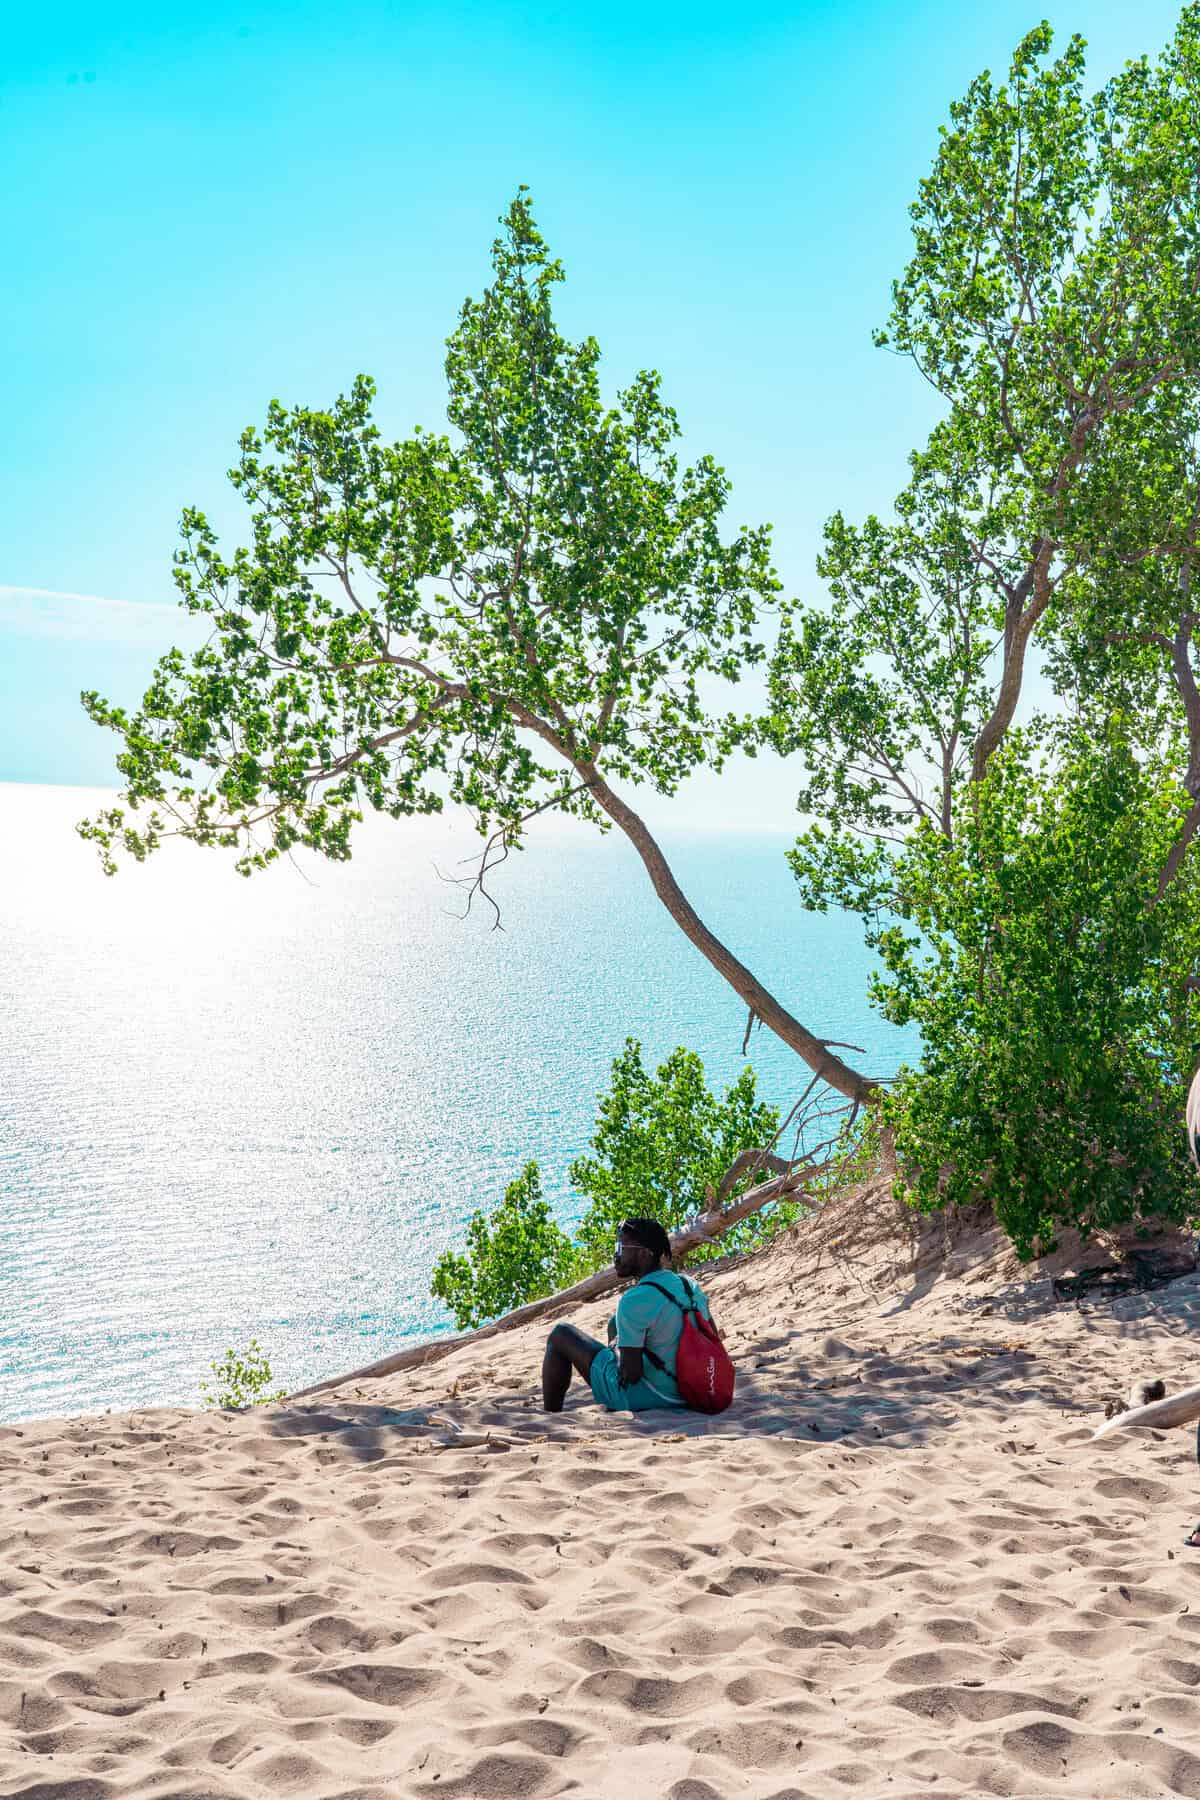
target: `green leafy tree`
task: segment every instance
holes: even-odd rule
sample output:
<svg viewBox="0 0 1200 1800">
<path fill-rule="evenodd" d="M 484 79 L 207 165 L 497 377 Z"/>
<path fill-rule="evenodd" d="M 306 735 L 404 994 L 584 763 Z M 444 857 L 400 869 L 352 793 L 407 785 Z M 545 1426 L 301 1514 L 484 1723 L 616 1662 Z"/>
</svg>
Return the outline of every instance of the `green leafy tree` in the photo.
<svg viewBox="0 0 1200 1800">
<path fill-rule="evenodd" d="M 829 604 L 784 603 L 764 718 L 714 724 L 700 698 L 708 677 L 735 679 L 760 659 L 757 618 L 778 599 L 765 528 L 720 535 L 729 487 L 711 459 L 679 466 L 675 419 L 651 373 L 605 405 L 594 340 L 569 344 L 553 324 L 551 294 L 560 278 L 520 194 L 495 247 L 493 285 L 464 307 L 446 359 L 452 439 L 420 434 L 388 448 L 371 422 L 369 382 L 325 413 L 272 406 L 263 438 L 247 432 L 233 480 L 250 505 L 252 544 L 225 560 L 202 514 L 187 512 L 176 574 L 185 605 L 212 622 L 203 652 L 165 657 L 136 716 L 86 696 L 93 717 L 120 732 L 127 799 L 84 829 L 104 850 L 146 855 L 167 832 L 237 848 L 248 871 L 298 842 L 342 858 L 364 804 L 401 816 L 456 800 L 473 808 L 486 842 L 473 891 L 539 812 L 553 807 L 626 832 L 669 913 L 748 1007 L 840 1094 L 889 1120 L 904 1177 L 921 1200 L 989 1190 L 1023 1246 L 1055 1218 L 1113 1222 L 1159 1188 L 1174 1207 L 1174 1165 L 1145 1121 L 1182 1113 L 1181 1074 L 1198 1036 L 1187 913 L 1200 815 L 1200 715 L 1192 583 L 1200 521 L 1200 0 L 1192 0 L 1161 57 L 1136 61 L 1089 94 L 1081 38 L 1057 54 L 1045 23 L 1022 39 L 1003 81 L 983 73 L 955 105 L 911 210 L 914 246 L 878 344 L 913 362 L 943 407 L 888 518 L 830 520 L 820 564 Z M 861 914 L 890 971 L 876 997 L 891 1017 L 919 1020 L 925 1052 L 892 1099 L 782 1005 L 698 917 L 626 793 L 642 785 L 664 794 L 737 743 L 798 757 L 805 827 L 791 856 L 804 904 Z M 1032 1075 L 1062 1066 L 1107 1072 L 1059 1090 L 1058 1125 L 1037 1125 Z M 1031 668 L 1050 679 L 1058 711 L 1019 735 Z M 973 1060 L 984 1086 L 970 1089 L 993 1124 L 973 1134 L 953 1085 Z M 983 978 L 1005 933 L 1013 955 L 994 994 Z M 1096 887 L 1067 879 L 1068 843 L 1080 865 L 1109 873 Z M 1068 1157 L 1064 1122 L 1098 1153 Z M 1061 946 L 1050 977 L 1036 931 Z M 1131 984 L 1127 1010 L 1117 1006 L 1112 969 Z M 965 1004 L 982 980 L 988 1004 Z"/>
<path fill-rule="evenodd" d="M 627 1215 L 653 1216 L 672 1232 L 720 1196 L 723 1200 L 782 1165 L 770 1152 L 780 1126 L 777 1110 L 757 1099 L 755 1073 L 748 1065 L 720 1097 L 707 1086 L 702 1060 L 693 1051 L 678 1047 L 652 1076 L 643 1065 L 640 1044 L 631 1038 L 613 1064 L 609 1090 L 602 1097 L 590 1155 L 577 1159 L 570 1168 L 571 1185 L 588 1201 L 576 1236 L 583 1266 L 598 1269 L 611 1259 L 616 1228 Z M 725 1254 L 759 1240 L 769 1228 L 767 1220 L 753 1216 L 734 1229 L 706 1254 Z M 725 1181 L 730 1169 L 738 1171 L 732 1183 Z"/>
<path fill-rule="evenodd" d="M 819 567 L 832 595 L 829 608 L 788 604 L 770 675 L 772 709 L 755 729 L 760 740 L 805 759 L 800 804 L 822 827 L 801 840 L 798 872 L 820 904 L 828 860 L 837 892 L 858 844 L 900 841 L 921 820 L 950 835 L 955 793 L 979 781 L 1015 719 L 1032 648 L 1040 650 L 1064 704 L 1101 721 L 1131 690 L 1160 702 L 1136 728 L 1187 776 L 1193 751 L 1188 606 L 1197 517 L 1196 433 L 1200 395 L 1200 198 L 1192 163 L 1200 116 L 1200 11 L 1191 5 L 1160 64 L 1134 63 L 1092 99 L 1084 97 L 1082 39 L 1051 63 L 1049 26 L 1040 26 L 1018 47 L 1006 85 L 982 75 L 958 104 L 912 210 L 916 249 L 878 342 L 910 358 L 946 401 L 946 415 L 918 452 L 892 520 L 830 521 Z M 734 720 L 731 738 L 751 730 Z"/>
<path fill-rule="evenodd" d="M 471 1328 L 569 1284 L 577 1268 L 578 1252 L 556 1222 L 543 1194 L 538 1162 L 528 1162 L 519 1178 L 508 1185 L 502 1204 L 489 1215 L 477 1210 L 468 1221 L 466 1255 L 447 1251 L 435 1266 L 430 1290 L 450 1311 L 459 1329 Z"/>
<path fill-rule="evenodd" d="M 953 839 L 924 825 L 911 841 L 902 863 L 903 913 L 917 930 L 879 920 L 869 929 L 886 966 L 875 987 L 883 1011 L 898 1023 L 919 1022 L 926 1048 L 919 1070 L 906 1071 L 884 1104 L 884 1118 L 895 1131 L 911 1196 L 924 1208 L 989 1195 L 998 1218 L 1022 1253 L 1051 1246 L 1058 1223 L 1090 1230 L 1150 1214 L 1183 1220 L 1195 1213 L 1195 1177 L 1181 1129 L 1179 1097 L 1194 1064 L 1196 1029 L 1189 1002 L 1200 945 L 1200 874 L 1190 865 L 1154 905 L 1154 886 L 1188 800 L 1169 778 L 1139 762 L 1115 728 L 1099 745 L 1071 726 L 1053 757 L 1038 756 L 1027 733 L 1013 732 L 993 758 L 981 790 L 961 807 Z"/>
<path fill-rule="evenodd" d="M 787 605 L 769 675 L 770 711 L 756 726 L 730 721 L 729 740 L 750 736 L 804 762 L 799 807 L 811 817 L 790 858 L 806 906 L 860 912 L 890 971 L 874 993 L 890 1019 L 920 1022 L 925 1053 L 883 1105 L 906 1180 L 923 1204 L 987 1191 L 1025 1249 L 1063 1219 L 1087 1226 L 1181 1205 L 1179 1131 L 1185 1075 L 1196 1049 L 1192 844 L 1200 818 L 1200 703 L 1194 673 L 1192 578 L 1200 513 L 1200 184 L 1200 9 L 1191 4 L 1159 61 L 1139 60 L 1088 96 L 1081 38 L 1055 58 L 1046 24 L 1022 40 L 1004 83 L 982 74 L 956 105 L 912 210 L 914 251 L 877 342 L 912 360 L 945 404 L 889 519 L 831 520 L 819 568 L 829 587 L 829 606 Z M 1014 738 L 1029 669 L 1041 663 L 1059 709 Z"/>
<path fill-rule="evenodd" d="M 610 1089 L 602 1097 L 589 1157 L 579 1158 L 570 1168 L 571 1184 L 587 1203 L 574 1239 L 567 1239 L 544 1200 L 538 1164 L 531 1161 L 490 1216 L 477 1211 L 468 1222 L 466 1253 L 446 1252 L 435 1267 L 430 1291 L 448 1307 L 460 1329 L 471 1328 L 563 1287 L 610 1263 L 617 1225 L 627 1216 L 654 1216 L 670 1231 L 719 1200 L 725 1205 L 755 1182 L 790 1165 L 771 1152 L 780 1125 L 776 1110 L 756 1099 L 754 1072 L 748 1066 L 720 1097 L 708 1088 L 699 1056 L 677 1048 L 653 1076 L 644 1068 L 639 1043 L 630 1039 L 612 1066 Z M 784 1201 L 735 1225 L 718 1243 L 697 1249 L 695 1260 L 751 1248 L 797 1215 L 798 1205 Z"/>
<path fill-rule="evenodd" d="M 720 760 L 719 733 L 700 696 L 705 677 L 735 680 L 762 657 L 757 618 L 778 592 L 765 526 L 720 533 L 730 484 L 711 456 L 682 467 L 674 448 L 679 426 L 655 372 L 642 372 L 612 405 L 601 396 L 598 343 L 567 341 L 554 323 L 551 300 L 563 270 L 549 254 L 522 190 L 493 249 L 494 279 L 480 299 L 466 301 L 446 353 L 450 437 L 420 432 L 389 446 L 372 420 L 373 385 L 363 377 L 328 411 L 270 405 L 265 432 L 246 431 L 231 481 L 250 509 L 250 544 L 225 556 L 202 511 L 186 510 L 174 573 L 184 606 L 211 626 L 207 644 L 192 657 L 167 653 L 135 715 L 87 693 L 88 713 L 120 735 L 124 801 L 84 827 L 111 867 L 117 849 L 143 859 L 167 834 L 236 850 L 247 873 L 298 844 L 342 860 L 364 806 L 398 817 L 437 812 L 448 799 L 470 809 L 486 842 L 470 893 L 486 893 L 489 869 L 519 843 L 534 816 L 551 808 L 627 834 L 669 914 L 751 1011 L 841 1091 L 864 1100 L 873 1088 L 787 1010 L 704 924 L 683 894 L 660 847 L 622 791 L 642 787 L 670 796 L 696 767 Z"/>
<path fill-rule="evenodd" d="M 256 1339 L 252 1339 L 246 1351 L 240 1354 L 230 1346 L 221 1361 L 214 1361 L 210 1366 L 215 1382 L 215 1387 L 202 1382 L 200 1392 L 204 1405 L 209 1408 L 241 1409 L 257 1405 L 278 1403 L 288 1397 L 285 1388 L 269 1392 L 272 1379 L 271 1365 Z"/>
</svg>

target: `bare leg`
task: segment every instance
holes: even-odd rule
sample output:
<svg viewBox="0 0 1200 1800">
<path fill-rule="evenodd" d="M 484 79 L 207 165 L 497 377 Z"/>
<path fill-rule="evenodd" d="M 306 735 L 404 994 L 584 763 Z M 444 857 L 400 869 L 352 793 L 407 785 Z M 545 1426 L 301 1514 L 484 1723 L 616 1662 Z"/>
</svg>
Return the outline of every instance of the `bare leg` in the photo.
<svg viewBox="0 0 1200 1800">
<path fill-rule="evenodd" d="M 601 1347 L 599 1343 L 569 1324 L 561 1323 L 555 1325 L 548 1337 L 542 1368 L 543 1405 L 546 1412 L 561 1412 L 573 1370 L 587 1379 L 594 1357 Z"/>
</svg>

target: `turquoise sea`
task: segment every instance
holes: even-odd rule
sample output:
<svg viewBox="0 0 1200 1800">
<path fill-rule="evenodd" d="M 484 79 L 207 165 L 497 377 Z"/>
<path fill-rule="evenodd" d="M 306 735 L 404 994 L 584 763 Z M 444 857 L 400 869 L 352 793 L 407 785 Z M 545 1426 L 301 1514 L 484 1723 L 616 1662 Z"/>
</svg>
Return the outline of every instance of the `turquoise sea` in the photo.
<svg viewBox="0 0 1200 1800">
<path fill-rule="evenodd" d="M 298 1387 L 446 1326 L 428 1291 L 430 1268 L 473 1210 L 491 1205 L 530 1156 L 540 1160 L 548 1192 L 565 1220 L 573 1214 L 566 1167 L 585 1145 L 610 1062 L 630 1034 L 656 1062 L 680 1042 L 698 1050 L 721 1083 L 740 1070 L 744 1009 L 667 918 L 625 842 L 560 825 L 544 829 L 496 875 L 505 929 L 493 932 L 486 906 L 462 921 L 460 892 L 442 882 L 478 844 L 464 821 L 367 824 L 351 865 L 284 864 L 244 882 L 221 854 L 181 846 L 107 881 L 71 827 L 103 798 L 86 790 L 0 786 L 0 1408 L 0 1419 L 195 1401 L 211 1359 L 257 1335 L 284 1385 Z M 706 919 L 814 1031 L 866 1046 L 865 1068 L 891 1073 L 909 1046 L 865 1004 L 866 957 L 855 922 L 803 914 L 784 860 L 788 837 L 662 835 L 681 884 Z M 764 1030 L 750 1044 L 763 1093 L 786 1105 L 808 1072 Z"/>
</svg>

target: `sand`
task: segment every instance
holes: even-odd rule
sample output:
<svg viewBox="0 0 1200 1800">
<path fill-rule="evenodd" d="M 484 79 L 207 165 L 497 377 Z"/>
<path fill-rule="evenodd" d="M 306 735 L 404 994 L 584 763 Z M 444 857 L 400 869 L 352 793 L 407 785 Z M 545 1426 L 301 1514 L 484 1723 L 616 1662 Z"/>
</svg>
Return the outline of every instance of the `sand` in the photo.
<svg viewBox="0 0 1200 1800">
<path fill-rule="evenodd" d="M 604 1415 L 577 1389 L 560 1419 L 541 1414 L 534 1384 L 545 1326 L 472 1346 L 434 1367 L 239 1416 L 159 1410 L 0 1428 L 0 1794 L 39 1800 L 427 1796 L 797 1800 L 801 1796 L 1200 1796 L 1200 1556 L 1179 1541 L 1200 1507 L 1192 1433 L 1122 1434 L 1091 1443 L 1106 1397 L 1153 1372 L 1174 1388 L 1196 1380 L 1200 1278 L 1091 1308 L 1053 1302 L 1046 1277 L 1019 1271 L 991 1233 L 898 1242 L 886 1199 L 858 1199 L 712 1277 L 708 1291 L 740 1365 L 740 1398 L 724 1417 Z"/>
</svg>

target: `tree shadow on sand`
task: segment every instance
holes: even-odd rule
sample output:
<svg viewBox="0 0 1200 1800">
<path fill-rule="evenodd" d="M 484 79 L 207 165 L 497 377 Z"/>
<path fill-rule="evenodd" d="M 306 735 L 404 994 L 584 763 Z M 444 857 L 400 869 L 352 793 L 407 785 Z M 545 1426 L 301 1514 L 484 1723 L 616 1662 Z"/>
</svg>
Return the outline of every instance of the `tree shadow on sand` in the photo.
<svg viewBox="0 0 1200 1800">
<path fill-rule="evenodd" d="M 621 1437 L 682 1439 L 712 1437 L 885 1447 L 898 1452 L 925 1446 L 944 1435 L 967 1405 L 993 1426 L 1032 1402 L 1074 1416 L 1081 1407 L 1067 1370 L 1045 1365 L 1018 1345 L 959 1340 L 944 1335 L 902 1355 L 827 1338 L 815 1358 L 811 1331 L 798 1327 L 764 1336 L 738 1364 L 738 1388 L 733 1407 L 717 1416 L 670 1408 L 630 1415 L 601 1410 L 581 1385 L 574 1386 L 562 1415 L 545 1415 L 534 1391 L 496 1393 L 406 1409 L 329 1400 L 321 1406 L 271 1409 L 263 1418 L 275 1436 L 322 1440 L 328 1456 L 373 1463 L 397 1449 L 404 1438 L 423 1438 L 436 1448 L 505 1449 L 539 1440 L 563 1441 L 587 1433 L 610 1440 Z"/>
</svg>

